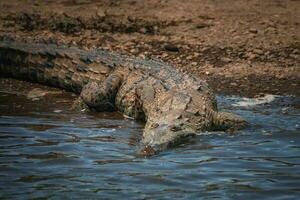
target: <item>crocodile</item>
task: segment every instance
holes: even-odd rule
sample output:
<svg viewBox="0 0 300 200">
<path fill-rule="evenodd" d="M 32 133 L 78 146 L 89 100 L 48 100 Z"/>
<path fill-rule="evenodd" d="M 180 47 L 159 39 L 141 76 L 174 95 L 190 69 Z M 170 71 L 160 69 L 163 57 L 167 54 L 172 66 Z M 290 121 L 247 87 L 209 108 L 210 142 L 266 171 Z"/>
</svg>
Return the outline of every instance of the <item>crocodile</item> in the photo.
<svg viewBox="0 0 300 200">
<path fill-rule="evenodd" d="M 215 95 L 206 82 L 198 77 L 183 72 L 161 61 L 153 59 L 146 59 L 122 55 L 101 49 L 86 50 L 75 46 L 71 46 L 11 40 L 2 40 L 0 44 L 0 70 L 1 76 L 15 78 L 61 88 L 79 94 L 77 105 L 81 105 L 96 111 L 119 111 L 125 116 L 146 122 L 139 148 L 140 155 L 151 155 L 170 147 L 184 143 L 195 135 L 211 131 L 221 131 L 241 129 L 248 123 L 241 117 L 231 113 L 218 111 Z"/>
</svg>

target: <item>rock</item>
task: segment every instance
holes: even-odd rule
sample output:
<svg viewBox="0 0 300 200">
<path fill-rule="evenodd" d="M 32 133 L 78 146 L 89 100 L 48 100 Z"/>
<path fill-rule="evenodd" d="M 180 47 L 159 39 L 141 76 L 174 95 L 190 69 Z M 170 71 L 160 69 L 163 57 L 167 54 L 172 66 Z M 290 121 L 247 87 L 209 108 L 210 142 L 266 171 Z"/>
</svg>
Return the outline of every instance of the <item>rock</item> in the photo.
<svg viewBox="0 0 300 200">
<path fill-rule="evenodd" d="M 248 59 L 251 60 L 255 60 L 253 59 L 257 58 L 257 55 L 251 52 L 247 54 Z"/>
<path fill-rule="evenodd" d="M 193 58 L 193 56 L 189 55 L 191 56 L 187 56 L 186 59 L 188 60 L 192 60 Z"/>
<path fill-rule="evenodd" d="M 294 49 L 292 53 L 295 54 L 299 54 L 299 53 L 298 49 Z"/>
<path fill-rule="evenodd" d="M 205 52 L 210 50 L 210 48 L 206 46 L 202 48 L 201 49 L 200 51 L 204 53 Z"/>
<path fill-rule="evenodd" d="M 195 52 L 194 55 L 194 57 L 196 57 L 200 56 L 200 53 Z"/>
<path fill-rule="evenodd" d="M 280 45 L 280 41 L 276 40 L 275 42 L 274 40 L 274 44 L 278 45 L 279 43 Z"/>
<path fill-rule="evenodd" d="M 257 31 L 259 30 L 253 28 L 249 29 L 250 34 L 251 33 L 256 34 L 259 32 Z"/>
<path fill-rule="evenodd" d="M 131 48 L 130 53 L 135 54 L 137 54 L 139 51 L 136 49 L 132 49 Z"/>
<path fill-rule="evenodd" d="M 290 54 L 289 57 L 296 59 L 298 59 L 300 56 L 296 54 Z"/>
<path fill-rule="evenodd" d="M 148 33 L 148 29 L 144 27 L 142 27 L 142 29 L 141 27 L 139 31 L 144 34 Z"/>
<path fill-rule="evenodd" d="M 162 53 L 160 57 L 163 58 L 169 57 L 168 56 L 168 54 L 166 53 Z"/>
<path fill-rule="evenodd" d="M 143 59 L 147 59 L 146 58 L 145 54 L 140 54 L 137 56 Z"/>
<path fill-rule="evenodd" d="M 192 62 L 191 65 L 193 66 L 195 66 L 199 63 L 195 62 Z"/>
<path fill-rule="evenodd" d="M 196 25 L 196 28 L 198 29 L 207 28 L 205 27 L 209 27 L 212 25 L 205 23 L 200 23 Z"/>
<path fill-rule="evenodd" d="M 264 54 L 263 50 L 259 49 L 255 49 L 254 48 L 253 53 L 260 55 L 263 55 Z"/>
<path fill-rule="evenodd" d="M 165 50 L 174 52 L 178 52 L 179 50 L 179 49 L 176 45 L 172 44 L 168 44 L 164 46 Z"/>
<path fill-rule="evenodd" d="M 220 59 L 222 60 L 220 61 L 227 63 L 233 62 L 232 61 L 230 58 L 224 57 Z"/>
</svg>

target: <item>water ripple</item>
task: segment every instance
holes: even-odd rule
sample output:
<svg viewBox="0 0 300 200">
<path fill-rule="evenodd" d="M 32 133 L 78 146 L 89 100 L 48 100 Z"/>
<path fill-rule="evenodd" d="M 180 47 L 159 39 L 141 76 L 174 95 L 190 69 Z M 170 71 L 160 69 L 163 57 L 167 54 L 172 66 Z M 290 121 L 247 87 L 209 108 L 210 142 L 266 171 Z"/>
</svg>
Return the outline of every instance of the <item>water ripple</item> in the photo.
<svg viewBox="0 0 300 200">
<path fill-rule="evenodd" d="M 73 113 L 66 108 L 69 97 L 53 97 L 50 104 L 45 103 L 46 99 L 34 102 L 34 107 L 30 100 L 11 94 L 1 95 L 0 118 L 0 199 L 25 199 L 29 198 L 70 199 L 175 199 L 252 199 L 256 198 L 265 199 L 297 199 L 300 195 L 300 148 L 299 125 L 300 111 L 297 107 L 299 100 L 295 97 L 276 97 L 270 102 L 246 107 L 236 105 L 245 105 L 247 99 L 243 99 L 243 104 L 237 104 L 241 99 L 237 97 L 227 97 L 219 96 L 220 109 L 227 110 L 245 116 L 250 123 L 250 127 L 233 135 L 222 132 L 204 135 L 199 135 L 190 143 L 164 152 L 151 158 L 138 157 L 136 153 L 138 143 L 141 137 L 143 124 L 124 119 L 117 113 Z M 16 105 L 21 106 L 20 110 L 16 110 Z M 60 113 L 52 112 L 58 109 Z"/>
</svg>

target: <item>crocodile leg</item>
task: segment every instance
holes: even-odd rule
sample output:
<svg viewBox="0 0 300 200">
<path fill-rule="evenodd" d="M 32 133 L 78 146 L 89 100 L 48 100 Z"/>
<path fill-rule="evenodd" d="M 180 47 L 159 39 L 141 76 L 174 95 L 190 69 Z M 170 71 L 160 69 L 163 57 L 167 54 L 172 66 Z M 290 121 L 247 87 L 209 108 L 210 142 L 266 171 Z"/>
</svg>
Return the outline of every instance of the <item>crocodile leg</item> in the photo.
<svg viewBox="0 0 300 200">
<path fill-rule="evenodd" d="M 118 92 L 115 103 L 118 108 L 119 111 L 125 115 L 123 116 L 129 117 L 140 120 L 145 120 L 145 115 L 142 106 L 142 102 L 140 98 L 139 97 L 137 87 L 138 83 L 139 83 L 146 79 L 141 74 L 137 73 L 130 73 L 129 75 L 122 85 L 119 91 Z"/>
<path fill-rule="evenodd" d="M 133 118 L 137 120 L 146 121 L 151 110 L 155 101 L 155 97 L 165 90 L 161 82 L 153 77 L 146 76 L 141 73 L 134 72 L 129 74 L 127 78 L 122 85 L 117 95 L 116 101 L 116 105 L 119 111 L 125 115 Z"/>
<path fill-rule="evenodd" d="M 84 86 L 82 90 L 79 98 L 90 108 L 92 108 L 98 111 L 111 111 L 115 110 L 115 98 L 120 86 L 122 82 L 122 76 L 117 73 L 113 73 L 107 77 L 108 78 L 101 83 L 100 83 L 93 81 L 89 82 L 88 84 Z"/>
<path fill-rule="evenodd" d="M 247 126 L 247 122 L 244 119 L 237 115 L 231 113 L 223 112 L 215 112 L 213 115 L 213 131 L 223 131 L 234 130 L 238 130 L 243 128 Z"/>
</svg>

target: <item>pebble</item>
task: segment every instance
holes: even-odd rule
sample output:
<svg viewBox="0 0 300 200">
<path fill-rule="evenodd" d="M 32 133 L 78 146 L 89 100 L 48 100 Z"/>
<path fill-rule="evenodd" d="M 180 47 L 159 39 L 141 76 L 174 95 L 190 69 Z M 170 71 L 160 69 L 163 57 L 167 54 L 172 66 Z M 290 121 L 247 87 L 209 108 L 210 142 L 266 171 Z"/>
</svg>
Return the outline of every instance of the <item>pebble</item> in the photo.
<svg viewBox="0 0 300 200">
<path fill-rule="evenodd" d="M 300 56 L 295 54 L 290 54 L 289 56 L 295 59 L 298 59 Z"/>
<path fill-rule="evenodd" d="M 202 47 L 200 51 L 203 52 L 209 49 L 208 47 Z"/>
<path fill-rule="evenodd" d="M 220 59 L 222 60 L 220 61 L 226 62 L 224 63 L 229 63 L 233 61 L 229 58 L 224 57 Z"/>
<path fill-rule="evenodd" d="M 131 53 L 136 54 L 134 53 L 138 53 L 138 50 L 136 49 L 131 49 L 130 52 Z"/>
<path fill-rule="evenodd" d="M 187 56 L 186 59 L 189 60 L 193 59 L 193 56 L 189 55 L 191 56 Z"/>
<path fill-rule="evenodd" d="M 263 55 L 264 54 L 263 50 L 259 49 L 255 49 L 254 48 L 253 53 L 260 55 Z"/>
<path fill-rule="evenodd" d="M 258 30 L 253 28 L 249 29 L 249 32 L 252 33 L 257 34 L 258 32 Z"/>
<path fill-rule="evenodd" d="M 164 46 L 165 50 L 169 51 L 178 52 L 179 50 L 179 49 L 176 45 L 170 44 L 168 44 Z"/>
<path fill-rule="evenodd" d="M 195 66 L 199 63 L 195 62 L 192 62 L 191 65 L 193 66 Z"/>
<path fill-rule="evenodd" d="M 200 53 L 195 52 L 194 55 L 194 57 L 196 57 L 200 56 Z"/>
<path fill-rule="evenodd" d="M 146 59 L 146 56 L 143 54 L 140 54 L 137 56 L 143 59 Z"/>
<path fill-rule="evenodd" d="M 140 30 L 141 33 L 146 34 L 148 31 L 148 29 L 144 27 L 143 26 Z"/>
<path fill-rule="evenodd" d="M 167 53 L 162 53 L 161 58 L 165 58 L 169 56 L 168 55 Z"/>
<path fill-rule="evenodd" d="M 210 26 L 212 25 L 204 23 L 200 23 L 196 25 L 196 28 L 199 29 L 205 28 Z"/>
<path fill-rule="evenodd" d="M 292 53 L 295 54 L 299 54 L 299 53 L 298 49 L 294 49 Z"/>
<path fill-rule="evenodd" d="M 274 40 L 274 44 L 278 45 L 279 43 L 280 45 L 280 41 L 276 40 L 275 42 Z"/>
<path fill-rule="evenodd" d="M 256 57 L 257 59 L 257 55 L 251 52 L 249 53 L 248 53 L 247 57 L 251 60 L 255 59 Z"/>
</svg>

